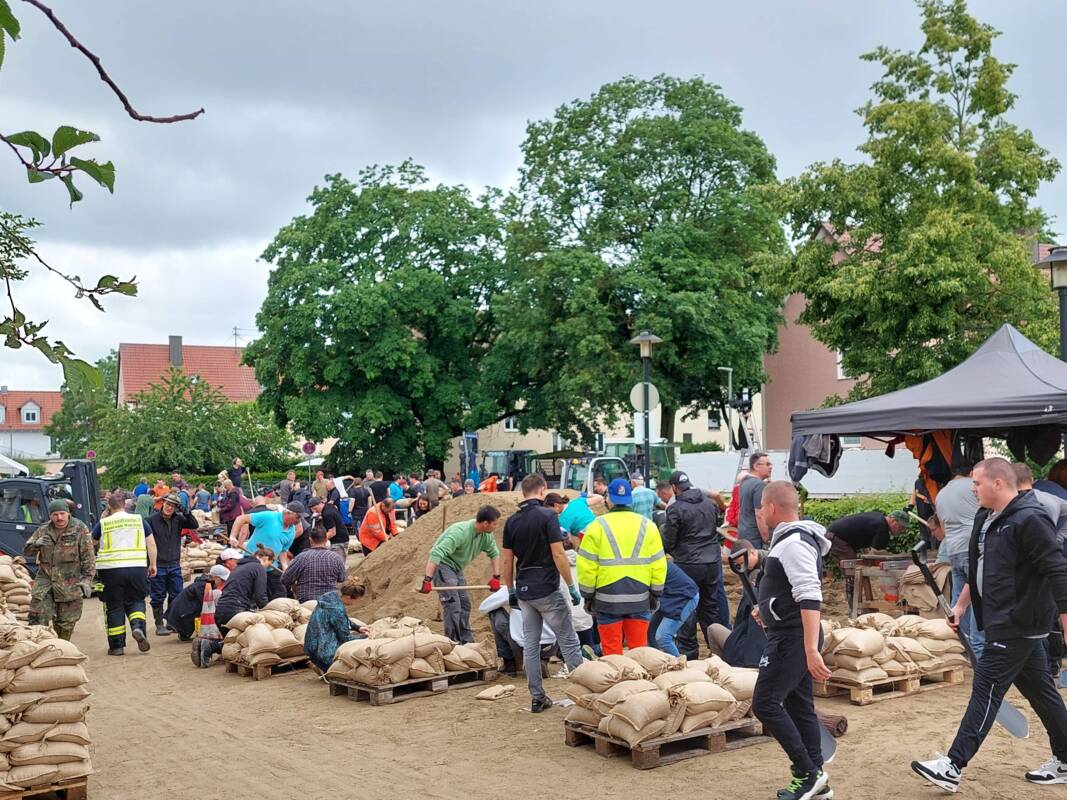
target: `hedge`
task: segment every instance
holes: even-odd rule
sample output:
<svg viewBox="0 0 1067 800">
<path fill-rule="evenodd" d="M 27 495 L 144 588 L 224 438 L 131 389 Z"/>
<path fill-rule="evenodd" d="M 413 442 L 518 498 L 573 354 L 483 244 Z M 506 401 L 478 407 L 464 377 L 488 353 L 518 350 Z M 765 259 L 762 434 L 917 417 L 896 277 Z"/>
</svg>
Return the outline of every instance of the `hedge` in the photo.
<svg viewBox="0 0 1067 800">
<path fill-rule="evenodd" d="M 837 499 L 808 499 L 804 505 L 804 514 L 825 527 L 841 517 L 871 511 L 880 511 L 886 514 L 904 509 L 909 501 L 909 494 L 890 494 L 868 494 L 847 496 Z M 902 535 L 891 537 L 888 551 L 900 553 L 907 552 L 919 539 L 918 523 L 913 521 Z"/>
<path fill-rule="evenodd" d="M 160 479 L 169 484 L 171 473 L 154 473 L 150 472 L 131 475 L 116 475 L 108 471 L 99 476 L 100 488 L 110 490 L 116 486 L 126 489 L 132 489 L 137 483 L 140 477 L 146 477 L 150 486 Z M 218 477 L 217 473 L 210 475 L 199 475 L 182 473 L 183 480 L 195 487 L 198 483 L 203 483 L 210 492 Z M 287 471 L 275 471 L 273 472 L 253 472 L 252 476 L 255 484 L 276 483 L 285 478 Z M 306 480 L 307 476 L 306 468 L 294 468 L 297 477 Z"/>
</svg>

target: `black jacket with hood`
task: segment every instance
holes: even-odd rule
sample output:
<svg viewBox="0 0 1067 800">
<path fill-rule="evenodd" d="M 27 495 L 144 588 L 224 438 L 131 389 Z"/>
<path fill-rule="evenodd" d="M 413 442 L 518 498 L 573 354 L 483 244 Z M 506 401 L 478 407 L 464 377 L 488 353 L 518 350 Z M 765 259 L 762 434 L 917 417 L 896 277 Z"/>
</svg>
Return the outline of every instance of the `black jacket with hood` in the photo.
<svg viewBox="0 0 1067 800">
<path fill-rule="evenodd" d="M 718 517 L 718 508 L 699 488 L 692 487 L 679 494 L 667 508 L 662 536 L 665 551 L 678 564 L 717 564 L 721 562 L 720 538 L 717 531 Z"/>
<path fill-rule="evenodd" d="M 1054 527 L 1042 505 L 1032 491 L 1024 491 L 1014 498 L 992 522 L 985 535 L 982 592 L 978 590 L 977 580 L 980 532 L 991 511 L 982 508 L 976 517 L 969 547 L 969 584 L 972 605 L 977 623 L 989 641 L 1001 641 L 1049 634 L 1056 613 L 1067 613 L 1067 561 L 1056 538 Z"/>
<path fill-rule="evenodd" d="M 267 583 L 267 572 L 261 563 L 255 558 L 250 556 L 239 561 L 226 582 L 216 606 L 216 623 L 223 625 L 237 613 L 261 608 L 269 602 Z"/>
</svg>

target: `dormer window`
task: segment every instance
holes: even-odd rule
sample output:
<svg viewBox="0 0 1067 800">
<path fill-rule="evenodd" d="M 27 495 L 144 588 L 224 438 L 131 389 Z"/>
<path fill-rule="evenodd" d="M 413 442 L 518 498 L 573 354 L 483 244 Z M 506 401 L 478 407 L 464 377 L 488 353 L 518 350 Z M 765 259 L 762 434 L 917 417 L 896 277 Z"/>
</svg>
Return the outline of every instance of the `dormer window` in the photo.
<svg viewBox="0 0 1067 800">
<path fill-rule="evenodd" d="M 23 406 L 21 410 L 22 424 L 38 424 L 40 421 L 40 407 L 31 402 Z"/>
</svg>

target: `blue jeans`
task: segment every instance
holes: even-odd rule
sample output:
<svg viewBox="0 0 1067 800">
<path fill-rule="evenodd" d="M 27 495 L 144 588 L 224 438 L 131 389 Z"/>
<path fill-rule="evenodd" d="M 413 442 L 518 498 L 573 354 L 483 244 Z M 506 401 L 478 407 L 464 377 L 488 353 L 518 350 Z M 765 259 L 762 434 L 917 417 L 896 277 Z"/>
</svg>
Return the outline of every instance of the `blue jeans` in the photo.
<svg viewBox="0 0 1067 800">
<path fill-rule="evenodd" d="M 968 553 L 960 553 L 947 557 L 951 568 L 952 584 L 951 604 L 954 606 L 968 578 Z M 985 643 L 985 633 L 977 628 L 975 618 L 972 610 L 968 609 L 960 623 L 960 629 L 968 638 L 975 653 L 976 658 L 981 658 Z"/>
<path fill-rule="evenodd" d="M 156 575 L 149 578 L 149 589 L 152 608 L 157 622 L 163 622 L 164 603 L 170 604 L 183 591 L 182 572 L 180 564 L 158 565 Z"/>
<path fill-rule="evenodd" d="M 724 578 L 722 570 L 720 570 L 717 595 L 718 607 L 718 622 L 728 629 L 732 629 L 732 621 L 730 617 L 730 612 L 728 600 L 724 584 Z"/>
<path fill-rule="evenodd" d="M 660 621 L 655 634 L 655 646 L 662 651 L 676 657 L 680 655 L 674 640 L 677 633 L 682 626 L 695 612 L 700 596 L 696 595 L 682 608 L 679 619 L 674 619 L 664 616 Z"/>
<path fill-rule="evenodd" d="M 523 661 L 529 689 L 533 701 L 546 699 L 541 672 L 541 650 L 540 643 L 543 624 L 547 624 L 554 634 L 562 656 L 569 670 L 574 670 L 583 663 L 579 641 L 573 623 L 570 598 L 558 589 L 547 596 L 531 600 L 520 599 L 519 603 L 523 624 Z"/>
</svg>

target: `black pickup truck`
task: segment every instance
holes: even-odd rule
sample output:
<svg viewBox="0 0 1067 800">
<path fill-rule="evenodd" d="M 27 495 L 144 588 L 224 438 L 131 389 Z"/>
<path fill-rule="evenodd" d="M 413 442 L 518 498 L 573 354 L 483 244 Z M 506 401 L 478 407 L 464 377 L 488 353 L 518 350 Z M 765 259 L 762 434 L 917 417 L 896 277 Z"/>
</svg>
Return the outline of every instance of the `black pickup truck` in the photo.
<svg viewBox="0 0 1067 800">
<path fill-rule="evenodd" d="M 100 518 L 100 494 L 95 464 L 88 459 L 66 461 L 59 473 L 40 477 L 22 476 L 0 479 L 0 552 L 13 556 L 21 556 L 26 541 L 38 527 L 48 521 L 47 504 L 53 500 L 60 499 L 67 501 L 73 515 L 82 521 L 91 529 Z"/>
</svg>

